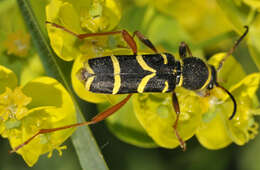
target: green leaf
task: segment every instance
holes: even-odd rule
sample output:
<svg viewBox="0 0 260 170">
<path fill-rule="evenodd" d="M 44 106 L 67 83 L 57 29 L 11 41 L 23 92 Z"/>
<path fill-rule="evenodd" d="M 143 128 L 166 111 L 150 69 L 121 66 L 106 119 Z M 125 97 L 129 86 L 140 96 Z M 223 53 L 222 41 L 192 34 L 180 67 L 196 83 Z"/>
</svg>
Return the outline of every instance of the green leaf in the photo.
<svg viewBox="0 0 260 170">
<path fill-rule="evenodd" d="M 190 40 L 190 39 L 188 35 L 181 27 L 178 22 L 170 17 L 158 14 L 154 17 L 149 27 L 148 32 L 149 38 L 154 41 L 152 42 L 155 44 L 159 44 L 163 46 L 165 48 L 174 52 L 177 52 L 178 50 L 179 45 L 181 41 L 184 41 L 191 45 Z"/>
<path fill-rule="evenodd" d="M 122 19 L 120 25 L 123 28 L 125 28 L 133 32 L 137 30 L 150 39 L 155 46 L 161 46 L 165 49 L 162 50 L 169 50 L 169 52 L 177 53 L 180 42 L 183 41 L 187 42 L 191 47 L 193 47 L 190 36 L 188 34 L 181 26 L 176 20 L 171 17 L 164 15 L 156 10 L 153 6 L 144 7 L 140 7 L 132 6 L 126 10 L 125 14 Z M 202 56 L 202 51 L 197 48 L 196 49 L 192 48 L 193 53 L 197 56 Z M 139 50 L 140 45 L 145 46 L 137 40 Z M 157 49 L 160 51 L 160 48 Z"/>
<path fill-rule="evenodd" d="M 251 56 L 255 63 L 258 69 L 260 70 L 260 16 L 258 16 L 254 21 L 250 28 L 248 41 L 249 51 L 251 55 Z"/>
<path fill-rule="evenodd" d="M 27 26 L 30 32 L 35 46 L 38 52 L 47 74 L 52 77 L 58 79 L 65 87 L 73 98 L 74 102 L 77 112 L 79 122 L 83 122 L 85 121 L 79 107 L 79 104 L 71 88 L 69 76 L 65 75 L 70 75 L 65 68 L 69 66 L 69 65 L 61 61 L 55 54 L 49 45 L 47 37 L 44 35 L 37 21 L 34 13 L 28 0 L 17 0 L 19 6 Z M 80 128 L 76 131 L 72 137 L 72 141 L 74 145 L 79 158 L 80 163 L 83 169 L 89 170 L 96 169 L 100 170 L 102 169 L 106 170 L 108 168 L 98 147 L 88 127 L 86 126 Z"/>
<path fill-rule="evenodd" d="M 145 33 L 144 30 L 142 30 L 143 22 L 145 13 L 147 9 L 148 8 L 132 6 L 129 8 L 125 8 L 124 15 L 123 15 L 119 26 L 132 32 L 136 30 L 142 31 L 143 32 L 141 33 Z"/>
<path fill-rule="evenodd" d="M 242 8 L 242 7 L 239 8 L 233 0 L 217 0 L 218 4 L 225 14 L 231 23 L 234 27 L 234 28 L 237 32 L 242 33 L 244 31 L 243 26 L 247 24 L 247 15 Z"/>
</svg>

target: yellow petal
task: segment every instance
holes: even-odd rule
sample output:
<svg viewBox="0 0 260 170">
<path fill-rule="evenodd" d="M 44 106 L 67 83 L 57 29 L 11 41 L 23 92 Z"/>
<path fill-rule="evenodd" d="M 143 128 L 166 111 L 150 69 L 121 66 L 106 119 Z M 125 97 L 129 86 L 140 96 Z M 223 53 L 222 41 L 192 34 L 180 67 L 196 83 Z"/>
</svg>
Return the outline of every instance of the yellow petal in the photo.
<svg viewBox="0 0 260 170">
<path fill-rule="evenodd" d="M 253 135 L 251 131 L 252 129 L 254 132 L 254 127 L 257 126 L 254 121 L 253 116 L 252 110 L 256 109 L 253 102 L 254 102 L 255 95 L 260 83 L 260 73 L 254 73 L 249 75 L 242 80 L 237 84 L 232 87 L 231 86 L 231 91 L 235 96 L 237 103 L 237 107 L 238 107 L 236 115 L 233 120 L 228 122 L 231 137 L 236 144 L 241 145 L 245 144 L 247 142 L 251 139 L 257 134 L 253 133 Z"/>
<path fill-rule="evenodd" d="M 67 107 L 69 107 L 73 106 L 72 100 L 70 96 L 62 85 L 56 80 L 52 78 L 48 77 L 40 77 L 31 81 L 25 85 L 22 89 L 23 93 L 27 96 L 32 98 L 32 102 L 28 105 L 28 108 L 33 108 L 43 106 Z"/>
<path fill-rule="evenodd" d="M 66 2 L 64 3 L 61 1 L 57 0 L 53 0 L 46 8 L 46 13 L 47 21 L 55 23 L 64 26 L 72 31 L 76 33 L 80 33 L 79 22 L 79 18 L 72 5 Z M 75 47 L 75 43 L 77 39 L 78 38 L 68 33 L 61 29 L 59 29 L 51 25 L 47 24 L 47 26 L 48 34 L 50 38 L 50 42 L 52 47 L 59 57 L 63 59 L 63 60 L 70 61 L 77 57 L 79 53 L 78 49 Z"/>
<path fill-rule="evenodd" d="M 218 88 L 215 88 L 210 91 L 210 96 L 203 98 L 204 101 L 208 103 L 209 106 L 207 111 L 203 114 L 201 123 L 198 129 L 197 128 L 196 136 L 199 141 L 205 148 L 210 149 L 218 149 L 223 148 L 232 143 L 232 141 L 228 132 L 228 119 L 233 109 L 231 101 L 224 103 L 224 97 L 226 97 L 226 93 L 222 90 Z"/>
<path fill-rule="evenodd" d="M 259 88 L 260 80 L 260 73 L 253 73 L 247 76 L 238 83 L 231 87 L 230 90 L 233 93 L 240 93 L 241 96 L 248 96 L 252 98 L 255 94 L 257 89 Z"/>
<path fill-rule="evenodd" d="M 13 71 L 5 67 L 0 65 L 0 94 L 4 92 L 6 89 L 6 87 L 8 87 L 12 89 L 14 89 L 17 85 L 17 80 L 16 76 Z"/>
<path fill-rule="evenodd" d="M 251 139 L 254 138 L 257 133 L 258 126 L 255 122 L 253 118 L 253 113 L 256 108 L 254 103 L 256 90 L 258 89 L 260 81 L 260 73 L 255 73 L 247 76 L 238 83 L 232 86 L 230 91 L 235 98 L 237 105 L 237 109 L 235 117 L 231 120 L 228 119 L 233 109 L 233 104 L 231 101 L 229 96 L 224 93 L 218 93 L 223 90 L 217 88 L 213 90 L 213 95 L 218 97 L 223 102 L 216 101 L 217 105 L 212 104 L 209 111 L 203 115 L 203 122 L 198 130 L 196 134 L 198 139 L 203 146 L 210 149 L 219 149 L 224 147 L 233 142 L 239 145 L 243 145 Z"/>
<path fill-rule="evenodd" d="M 220 84 L 226 88 L 230 88 L 233 85 L 237 83 L 243 78 L 246 76 L 246 75 L 241 65 L 233 56 L 229 56 L 224 63 L 219 73 L 218 74 L 218 80 L 219 84 Z M 214 55 L 209 59 L 208 63 L 212 65 L 217 69 L 219 65 L 219 63 L 226 55 L 226 53 L 218 53 Z"/>
<path fill-rule="evenodd" d="M 42 107 L 31 110 L 29 114 L 21 120 L 20 128 L 13 129 L 13 134 L 8 136 L 10 142 L 12 147 L 13 148 L 19 145 L 26 140 L 31 137 L 35 134 L 41 129 L 45 129 L 64 126 L 70 124 L 75 123 L 76 121 L 75 110 L 70 110 L 63 108 L 58 109 L 54 107 Z M 69 129 L 45 134 L 40 135 L 34 139 L 28 144 L 21 148 L 17 153 L 22 155 L 22 156 L 25 161 L 29 166 L 33 166 L 37 161 L 42 154 L 49 152 L 57 148 L 72 134 L 75 129 Z"/>
<path fill-rule="evenodd" d="M 118 2 L 114 0 L 109 0 L 103 1 L 105 0 L 93 0 L 89 9 L 84 11 L 81 16 L 81 26 L 83 29 L 86 28 L 92 32 L 100 32 L 109 31 L 115 28 L 115 26 L 119 23 L 122 14 L 121 9 Z"/>
<path fill-rule="evenodd" d="M 85 84 L 80 81 L 77 74 L 80 69 L 83 68 L 84 64 L 85 60 L 86 62 L 86 57 L 81 56 L 75 59 L 72 70 L 71 77 L 73 88 L 77 95 L 82 99 L 86 101 L 92 102 L 95 103 L 99 103 L 106 102 L 107 100 L 104 94 L 99 94 L 93 93 L 89 91 L 86 90 L 85 85 Z"/>
<path fill-rule="evenodd" d="M 176 114 L 172 107 L 171 94 L 139 94 L 133 96 L 134 108 L 137 118 L 141 124 L 147 132 L 159 146 L 170 148 L 174 148 L 178 146 L 179 142 L 176 137 L 173 127 L 176 118 Z M 205 107 L 207 108 L 206 103 L 202 104 L 200 98 L 193 92 L 180 88 L 176 90 L 180 106 L 180 119 L 178 123 L 178 131 L 181 137 L 186 140 L 193 136 L 196 130 L 200 123 L 201 119 L 201 115 L 203 112 Z M 204 108 L 200 107 L 203 106 Z"/>
<path fill-rule="evenodd" d="M 210 149 L 218 149 L 223 148 L 232 143 L 232 141 L 227 133 L 226 116 L 223 116 L 220 109 L 217 109 L 214 114 L 216 114 L 214 118 L 211 121 L 207 122 L 203 122 L 196 132 L 196 136 L 202 146 L 203 145 L 205 148 Z"/>
<path fill-rule="evenodd" d="M 32 108 L 27 114 L 27 115 L 20 120 L 21 122 L 20 126 L 11 128 L 6 136 L 10 141 L 12 148 L 16 147 L 35 134 L 41 129 L 45 129 L 59 127 L 72 124 L 76 122 L 76 113 L 72 99 L 63 86 L 54 79 L 49 77 L 40 77 L 26 84 L 22 89 L 25 95 L 32 98 L 32 102 L 27 107 Z M 40 135 L 19 150 L 18 149 L 18 153 L 21 154 L 28 165 L 31 166 L 38 160 L 39 156 L 47 152 L 51 152 L 52 150 L 57 148 L 73 133 L 74 129 L 68 129 L 61 131 Z"/>
</svg>

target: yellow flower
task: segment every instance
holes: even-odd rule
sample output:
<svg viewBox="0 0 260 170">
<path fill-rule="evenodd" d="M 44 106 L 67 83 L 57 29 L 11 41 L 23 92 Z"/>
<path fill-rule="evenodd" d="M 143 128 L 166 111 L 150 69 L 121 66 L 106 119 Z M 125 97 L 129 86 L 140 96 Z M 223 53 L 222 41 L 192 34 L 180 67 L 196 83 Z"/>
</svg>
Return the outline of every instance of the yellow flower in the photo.
<svg viewBox="0 0 260 170">
<path fill-rule="evenodd" d="M 176 119 L 176 114 L 173 108 L 171 98 L 171 94 L 136 94 L 133 100 L 134 110 L 137 118 L 150 137 L 153 139 L 156 144 L 162 147 L 169 148 L 175 148 L 180 144 L 174 132 L 173 125 Z M 199 125 L 201 121 L 201 116 L 205 109 L 206 103 L 203 103 L 200 97 L 193 92 L 186 90 L 182 88 L 178 88 L 176 91 L 180 106 L 180 112 L 181 110 L 180 118 L 178 124 L 178 131 L 183 140 L 187 140 L 195 134 L 196 130 Z"/>
<path fill-rule="evenodd" d="M 85 1 L 81 0 L 76 1 L 60 0 L 53 0 L 46 8 L 46 13 L 47 21 L 55 23 L 65 27 L 71 31 L 77 34 L 81 34 L 95 32 L 104 32 L 111 31 L 117 25 L 120 20 L 121 16 L 121 10 L 119 4 L 114 0 L 89 0 Z M 47 25 L 48 34 L 50 38 L 51 45 L 54 50 L 61 59 L 68 61 L 72 60 L 85 52 L 84 47 L 84 42 L 78 40 L 78 38 L 61 29 L 58 29 L 51 25 Z M 88 38 L 86 41 L 92 40 Z"/>
<path fill-rule="evenodd" d="M 258 125 L 255 121 L 253 116 L 260 114 L 259 111 L 256 110 L 258 102 L 256 95 L 256 92 L 259 86 L 260 82 L 260 73 L 254 73 L 246 76 L 242 68 L 233 58 L 229 58 L 222 69 L 219 74 L 219 80 L 223 80 L 226 88 L 232 93 L 236 100 L 237 104 L 237 111 L 235 117 L 231 120 L 229 120 L 229 116 L 232 114 L 233 104 L 230 99 L 221 89 L 215 88 L 212 92 L 211 96 L 204 99 L 209 101 L 209 109 L 203 114 L 201 123 L 197 130 L 196 135 L 200 143 L 205 147 L 209 149 L 219 149 L 225 147 L 233 142 L 239 145 L 243 145 L 251 139 L 253 139 L 257 132 Z M 214 65 L 216 61 L 218 61 L 225 55 L 219 54 L 212 57 L 209 62 Z"/>
<path fill-rule="evenodd" d="M 23 94 L 20 88 L 15 88 L 14 91 L 7 87 L 5 93 L 4 92 L 1 96 L 0 94 L 0 117 L 2 121 L 6 122 L 9 118 L 19 120 L 24 117 L 28 110 L 26 107 L 31 101 L 31 98 L 28 97 Z"/>
<path fill-rule="evenodd" d="M 4 45 L 7 49 L 7 54 L 10 55 L 12 54 L 19 57 L 26 57 L 30 48 L 30 35 L 26 33 L 20 32 L 15 32 L 10 34 L 9 34 L 7 38 L 4 43 Z"/>
<path fill-rule="evenodd" d="M 16 147 L 34 135 L 41 129 L 46 129 L 68 125 L 76 122 L 76 117 L 74 105 L 70 96 L 63 87 L 63 86 L 54 79 L 47 77 L 41 77 L 33 80 L 22 86 L 17 86 L 17 80 L 15 74 L 10 70 L 0 65 L 0 133 L 1 135 L 9 140 L 12 148 Z M 25 161 L 29 166 L 33 166 L 37 161 L 40 155 L 48 152 L 52 152 L 55 148 L 59 150 L 61 144 L 73 133 L 74 129 L 69 129 L 55 133 L 41 134 L 16 152 L 21 155 Z"/>
</svg>

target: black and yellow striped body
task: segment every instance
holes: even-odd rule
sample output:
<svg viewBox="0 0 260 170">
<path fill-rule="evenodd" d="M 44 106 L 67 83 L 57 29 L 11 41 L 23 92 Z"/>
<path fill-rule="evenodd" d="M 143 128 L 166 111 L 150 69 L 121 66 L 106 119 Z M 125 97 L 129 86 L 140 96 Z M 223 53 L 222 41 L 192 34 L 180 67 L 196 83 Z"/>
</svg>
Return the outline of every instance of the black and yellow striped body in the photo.
<svg viewBox="0 0 260 170">
<path fill-rule="evenodd" d="M 176 61 L 172 55 L 167 53 L 163 53 L 161 54 L 133 55 L 121 55 L 107 56 L 98 58 L 90 59 L 86 61 L 84 69 L 81 74 L 82 79 L 84 80 L 86 89 L 92 92 L 98 93 L 117 94 L 135 93 L 156 92 L 164 93 L 173 91 L 175 89 L 176 83 L 178 84 L 180 77 L 180 62 Z"/>
</svg>

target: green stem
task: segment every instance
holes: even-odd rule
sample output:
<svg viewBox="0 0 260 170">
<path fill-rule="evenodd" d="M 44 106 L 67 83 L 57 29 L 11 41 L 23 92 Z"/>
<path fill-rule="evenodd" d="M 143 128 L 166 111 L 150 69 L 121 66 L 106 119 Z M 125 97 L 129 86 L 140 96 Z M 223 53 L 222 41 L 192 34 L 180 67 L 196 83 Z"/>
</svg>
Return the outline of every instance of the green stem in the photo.
<svg viewBox="0 0 260 170">
<path fill-rule="evenodd" d="M 73 92 L 70 81 L 70 77 L 65 71 L 66 63 L 60 60 L 53 51 L 49 44 L 48 39 L 43 33 L 37 21 L 34 13 L 28 0 L 16 0 L 19 6 L 25 22 L 30 33 L 34 44 L 46 71 L 47 75 L 55 78 L 63 84 L 68 91 L 72 97 L 76 110 L 79 122 L 84 122 L 85 120 L 81 111 L 77 98 Z M 82 169 L 87 170 L 107 170 L 108 168 L 99 149 L 93 136 L 88 126 L 84 126 L 77 129 L 77 130 L 72 137 L 72 141 L 77 152 Z"/>
</svg>

